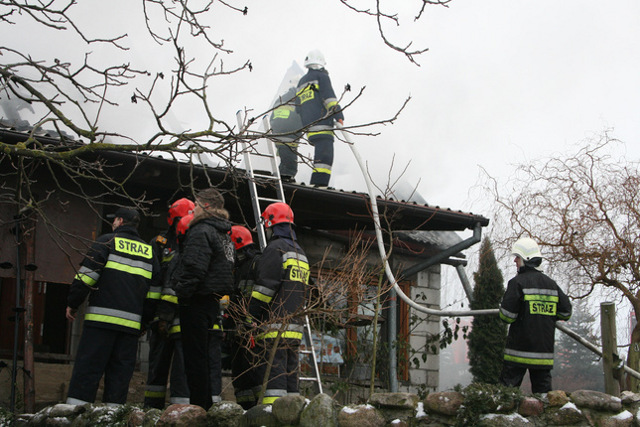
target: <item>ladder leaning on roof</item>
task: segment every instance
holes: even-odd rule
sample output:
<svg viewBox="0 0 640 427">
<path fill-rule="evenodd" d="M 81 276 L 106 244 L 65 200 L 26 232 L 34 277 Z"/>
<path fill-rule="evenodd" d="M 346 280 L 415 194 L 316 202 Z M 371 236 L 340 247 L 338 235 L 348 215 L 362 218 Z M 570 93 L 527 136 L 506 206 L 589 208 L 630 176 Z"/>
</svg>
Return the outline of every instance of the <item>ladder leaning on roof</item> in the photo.
<svg viewBox="0 0 640 427">
<path fill-rule="evenodd" d="M 267 138 L 263 138 L 267 145 L 267 153 L 260 153 L 257 148 L 258 138 L 241 139 L 241 144 L 251 198 L 257 233 L 261 250 L 264 250 L 267 244 L 265 231 L 261 216 L 262 211 L 268 204 L 278 202 L 286 203 L 278 166 L 277 154 L 274 140 Z M 311 331 L 309 316 L 305 314 L 305 320 L 303 330 L 303 338 L 307 345 L 305 349 L 300 349 L 300 353 L 309 359 L 313 373 L 311 377 L 299 375 L 299 380 L 315 382 L 319 393 L 323 393 L 323 388 Z M 239 110 L 236 115 L 239 128 L 238 135 L 246 133 L 250 124 L 245 122 L 243 111 Z M 268 159 L 269 171 L 255 171 L 253 161 L 254 157 Z M 270 187 L 275 188 L 276 197 L 267 197 L 260 194 L 260 190 Z M 263 123 L 266 133 L 269 128 L 266 114 L 263 118 Z M 300 370 L 303 363 L 299 363 Z"/>
</svg>

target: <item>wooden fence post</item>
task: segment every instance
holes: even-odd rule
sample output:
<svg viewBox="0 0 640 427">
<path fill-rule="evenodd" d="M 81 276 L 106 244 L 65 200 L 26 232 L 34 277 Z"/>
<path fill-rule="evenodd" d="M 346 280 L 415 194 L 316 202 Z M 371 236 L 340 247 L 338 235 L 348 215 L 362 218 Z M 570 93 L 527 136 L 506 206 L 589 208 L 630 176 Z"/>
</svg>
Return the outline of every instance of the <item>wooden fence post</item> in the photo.
<svg viewBox="0 0 640 427">
<path fill-rule="evenodd" d="M 615 304 L 612 302 L 603 302 L 600 307 L 601 317 L 602 351 L 603 355 L 604 383 L 606 393 L 613 396 L 620 396 L 620 387 L 618 381 L 614 376 L 614 370 L 617 366 L 617 341 L 615 311 Z"/>
</svg>

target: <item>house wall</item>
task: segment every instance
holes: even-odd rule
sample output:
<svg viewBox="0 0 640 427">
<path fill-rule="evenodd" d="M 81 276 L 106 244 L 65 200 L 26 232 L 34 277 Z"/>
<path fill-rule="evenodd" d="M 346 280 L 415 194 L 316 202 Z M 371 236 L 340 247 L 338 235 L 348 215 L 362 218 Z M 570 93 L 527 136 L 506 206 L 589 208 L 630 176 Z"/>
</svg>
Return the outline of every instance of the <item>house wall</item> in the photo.
<svg viewBox="0 0 640 427">
<path fill-rule="evenodd" d="M 410 308 L 409 313 L 409 319 L 415 316 L 418 320 L 409 325 L 410 334 L 409 341 L 411 349 L 408 354 L 409 360 L 409 381 L 399 381 L 399 391 L 417 393 L 424 390 L 433 391 L 437 390 L 439 385 L 439 347 L 434 355 L 429 350 L 432 338 L 440 332 L 441 318 L 434 316 L 430 316 Z M 299 232 L 299 239 L 307 255 L 311 266 L 321 265 L 326 268 L 340 264 L 346 248 L 346 243 L 323 238 L 315 235 Z M 440 309 L 441 287 L 441 265 L 437 265 L 417 274 L 409 280 L 411 292 L 410 298 L 432 309 Z M 391 259 L 392 268 L 399 272 L 419 261 L 413 257 L 402 256 L 396 256 Z M 380 257 L 377 249 L 374 245 L 367 257 L 367 265 L 376 266 L 380 265 Z M 428 352 L 426 362 L 422 362 L 422 354 Z M 410 361 L 415 358 L 419 361 L 419 365 Z M 386 323 L 382 329 L 386 330 Z"/>
<path fill-rule="evenodd" d="M 411 362 L 409 372 L 409 384 L 399 385 L 400 391 L 415 393 L 425 390 L 430 391 L 439 390 L 439 348 L 436 341 L 436 354 L 433 354 L 429 347 L 434 343 L 430 340 L 440 332 L 440 317 L 425 314 L 410 307 L 408 317 L 421 319 L 411 326 L 410 343 L 411 348 L 415 351 L 419 365 Z M 440 309 L 441 271 L 439 264 L 417 274 L 415 285 L 411 289 L 411 299 L 431 309 Z M 425 363 L 421 358 L 423 353 L 428 355 Z"/>
</svg>

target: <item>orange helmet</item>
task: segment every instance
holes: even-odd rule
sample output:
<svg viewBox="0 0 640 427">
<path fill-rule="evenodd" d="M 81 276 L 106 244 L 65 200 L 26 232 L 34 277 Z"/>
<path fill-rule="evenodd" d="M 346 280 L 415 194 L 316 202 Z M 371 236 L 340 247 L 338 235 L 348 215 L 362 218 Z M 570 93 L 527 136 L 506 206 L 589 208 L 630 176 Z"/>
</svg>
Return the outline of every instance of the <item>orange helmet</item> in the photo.
<svg viewBox="0 0 640 427">
<path fill-rule="evenodd" d="M 251 233 L 245 226 L 234 225 L 231 228 L 230 236 L 231 234 L 231 239 L 234 243 L 236 251 L 237 250 L 243 247 L 254 243 L 252 237 Z"/>
<path fill-rule="evenodd" d="M 179 238 L 183 238 L 186 233 L 193 218 L 193 214 L 189 213 L 181 218 L 178 223 L 176 227 L 176 233 L 178 237 Z"/>
<path fill-rule="evenodd" d="M 191 212 L 194 208 L 195 204 L 190 200 L 186 198 L 181 198 L 176 201 L 169 207 L 167 219 L 169 226 L 173 225 L 176 219 L 183 217 Z"/>
<path fill-rule="evenodd" d="M 276 202 L 278 203 L 273 203 L 266 207 L 261 216 L 262 216 L 263 221 L 266 228 L 269 228 L 276 224 L 281 223 L 293 223 L 294 219 L 294 215 L 292 210 L 288 204 L 281 202 Z"/>
</svg>

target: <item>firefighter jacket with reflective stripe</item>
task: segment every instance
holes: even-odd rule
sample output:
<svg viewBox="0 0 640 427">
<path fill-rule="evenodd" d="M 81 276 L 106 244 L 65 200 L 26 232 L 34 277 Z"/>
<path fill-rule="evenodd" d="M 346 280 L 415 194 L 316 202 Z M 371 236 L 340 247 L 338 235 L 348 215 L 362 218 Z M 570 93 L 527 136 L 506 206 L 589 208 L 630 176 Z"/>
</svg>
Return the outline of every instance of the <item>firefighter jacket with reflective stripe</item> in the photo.
<svg viewBox="0 0 640 427">
<path fill-rule="evenodd" d="M 298 140 L 302 135 L 302 124 L 301 119 L 296 107 L 297 101 L 296 88 L 292 87 L 288 92 L 278 98 L 273 106 L 273 110 L 270 116 L 270 123 L 273 134 L 283 134 L 275 137 L 278 142 L 286 143 Z"/>
<path fill-rule="evenodd" d="M 159 263 L 154 255 L 152 246 L 143 241 L 139 236 L 135 226 L 125 225 L 118 228 L 114 232 L 100 236 L 91 247 L 71 285 L 68 297 L 68 306 L 76 310 L 89 294 L 89 302 L 84 320 L 93 326 L 121 330 L 127 332 L 138 334 L 144 317 L 145 323 L 151 314 L 145 300 L 151 286 L 156 285 L 159 275 Z"/>
<path fill-rule="evenodd" d="M 291 235 L 294 231 L 287 227 L 281 227 L 287 231 L 277 234 L 278 223 L 274 228 L 274 236 L 269 242 L 258 262 L 256 284 L 253 290 L 249 308 L 250 313 L 254 320 L 263 327 L 263 332 L 258 338 L 275 338 L 279 329 L 284 331 L 283 338 L 302 339 L 302 319 L 291 316 L 296 313 L 300 313 L 304 306 L 306 288 L 309 282 L 309 265 L 305 253 Z"/>
<path fill-rule="evenodd" d="M 315 135 L 326 134 L 332 135 L 333 124 L 334 120 L 344 120 L 344 117 L 333 89 L 331 83 L 328 73 L 325 69 L 311 69 L 300 79 L 297 90 L 298 100 L 298 108 L 301 118 L 303 126 L 309 126 L 308 131 L 308 136 L 310 137 Z"/>
<path fill-rule="evenodd" d="M 215 294 L 220 298 L 231 293 L 233 289 L 233 279 L 232 272 L 235 250 L 229 234 L 232 225 L 227 221 L 216 217 L 207 217 L 199 220 L 195 219 L 191 222 L 181 253 L 179 262 L 172 276 L 173 288 L 179 299 L 186 299 L 196 296 Z"/>
<path fill-rule="evenodd" d="M 156 319 L 167 322 L 169 327 L 168 329 L 169 335 L 173 338 L 179 338 L 180 328 L 180 324 L 178 303 L 178 299 L 172 287 L 172 283 L 171 279 L 172 275 L 180 261 L 180 251 L 177 249 L 172 252 L 172 256 L 167 263 L 163 281 L 160 299 L 157 305 L 155 317 Z"/>
<path fill-rule="evenodd" d="M 250 244 L 237 250 L 233 273 L 235 290 L 230 297 L 228 306 L 226 310 L 229 315 L 224 317 L 223 324 L 225 331 L 235 329 L 237 323 L 250 323 L 250 319 L 246 311 L 256 282 L 257 266 L 257 262 L 260 256 L 260 252 L 256 248 L 255 244 Z"/>
<path fill-rule="evenodd" d="M 517 275 L 509 281 L 508 286 L 500 306 L 500 318 L 510 325 L 504 355 L 504 360 L 530 369 L 549 369 L 553 367 L 555 324 L 556 320 L 567 320 L 571 317 L 572 307 L 568 297 L 553 280 L 534 268 L 525 266 L 520 268 Z"/>
</svg>

